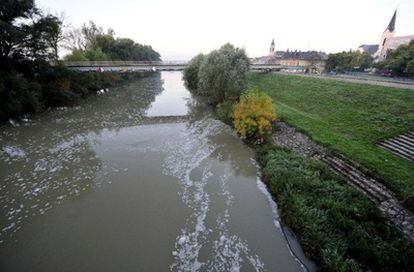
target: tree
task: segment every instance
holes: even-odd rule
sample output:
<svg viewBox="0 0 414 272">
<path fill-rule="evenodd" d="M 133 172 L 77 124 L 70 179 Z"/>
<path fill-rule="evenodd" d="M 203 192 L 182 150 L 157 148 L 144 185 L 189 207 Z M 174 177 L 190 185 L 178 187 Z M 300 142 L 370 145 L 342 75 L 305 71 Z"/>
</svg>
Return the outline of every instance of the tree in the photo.
<svg viewBox="0 0 414 272">
<path fill-rule="evenodd" d="M 67 35 L 65 47 L 69 49 L 73 52 L 77 51 L 81 51 L 88 59 L 93 61 L 98 60 L 122 60 L 149 61 L 160 60 L 160 55 L 149 46 L 136 43 L 131 39 L 125 38 L 117 38 L 115 39 L 113 30 L 109 28 L 105 34 L 101 27 L 97 27 L 95 23 L 89 21 L 88 25 L 84 24 L 81 28 L 77 29 L 75 28 L 69 31 Z"/>
<path fill-rule="evenodd" d="M 2 0 L 0 4 L 0 58 L 4 60 L 19 52 L 18 47 L 21 44 L 25 37 L 25 34 L 23 30 L 26 24 L 17 24 L 16 21 L 19 20 L 28 19 L 33 13 L 37 12 L 33 0 L 24 0 L 20 1 L 8 0 Z"/>
<path fill-rule="evenodd" d="M 413 77 L 414 75 L 414 41 L 412 41 L 407 45 L 403 45 L 397 48 L 396 50 L 389 53 L 384 61 L 377 64 L 376 63 L 376 67 L 382 70 L 388 70 L 400 76 L 404 76 Z"/>
<path fill-rule="evenodd" d="M 61 31 L 62 22 L 58 18 L 54 16 L 49 14 L 44 16 L 39 13 L 29 26 L 27 24 L 24 28 L 26 36 L 25 41 L 25 56 L 31 59 L 44 59 L 42 60 L 57 59 L 58 57 L 58 44 L 59 34 Z"/>
<path fill-rule="evenodd" d="M 48 41 L 49 45 L 52 49 L 54 61 L 59 59 L 59 47 L 61 46 L 65 39 L 65 35 L 64 30 L 67 26 L 65 25 L 66 17 L 64 13 L 60 13 L 60 14 L 55 15 L 50 19 L 55 22 L 54 23 L 54 27 L 51 27 L 49 32 L 48 33 Z"/>
<path fill-rule="evenodd" d="M 183 79 L 187 88 L 188 88 L 193 91 L 197 91 L 199 80 L 198 75 L 200 67 L 205 58 L 205 56 L 204 55 L 200 53 L 189 61 L 188 65 L 186 67 L 183 72 Z"/>
<path fill-rule="evenodd" d="M 225 44 L 219 49 L 213 51 L 206 56 L 200 67 L 198 75 L 199 80 L 198 85 L 198 92 L 200 95 L 207 96 L 214 105 L 225 100 L 239 97 L 242 92 L 247 88 L 247 74 L 249 70 L 249 60 L 244 50 L 244 49 L 237 48 L 230 44 Z"/>
<path fill-rule="evenodd" d="M 276 121 L 277 115 L 270 96 L 256 89 L 255 89 L 244 92 L 240 97 L 240 101 L 233 107 L 233 123 L 239 135 L 243 138 L 255 137 L 260 138 L 265 136 L 272 130 L 272 122 Z"/>
<path fill-rule="evenodd" d="M 327 71 L 334 71 L 342 73 L 348 71 L 363 71 L 368 68 L 372 66 L 372 59 L 371 55 L 367 53 L 363 53 L 356 51 L 350 51 L 348 52 L 344 52 L 332 54 L 329 54 L 328 59 L 326 63 L 326 67 L 325 67 Z"/>
<path fill-rule="evenodd" d="M 33 0 L 22 0 L 18 1 L 12 0 L 3 0 L 0 5 L 0 57 L 3 61 L 6 60 L 27 58 L 32 59 L 50 59 L 50 50 L 52 41 L 51 36 L 60 30 L 61 26 L 59 19 L 52 15 L 45 15 L 35 7 Z"/>
</svg>

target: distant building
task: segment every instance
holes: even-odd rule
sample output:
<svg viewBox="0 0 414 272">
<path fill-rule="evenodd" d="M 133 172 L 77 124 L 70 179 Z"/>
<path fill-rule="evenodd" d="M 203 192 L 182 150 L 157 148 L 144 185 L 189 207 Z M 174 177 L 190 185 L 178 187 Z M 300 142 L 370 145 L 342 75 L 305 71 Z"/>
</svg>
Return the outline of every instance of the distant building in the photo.
<svg viewBox="0 0 414 272">
<path fill-rule="evenodd" d="M 269 53 L 269 57 L 272 58 L 275 56 L 275 44 L 274 39 L 273 37 L 271 44 Z"/>
<path fill-rule="evenodd" d="M 399 46 L 408 44 L 414 39 L 414 35 L 404 36 L 395 36 L 396 32 L 396 21 L 397 11 L 396 9 L 387 27 L 383 33 L 379 44 L 371 45 L 362 45 L 356 50 L 363 52 L 370 53 L 375 59 L 375 61 L 383 61 L 386 57 L 389 52 L 394 50 L 398 48 Z"/>
<path fill-rule="evenodd" d="M 275 51 L 275 42 L 273 38 L 270 46 L 269 55 L 252 59 L 251 62 L 259 64 L 271 64 L 280 65 L 284 69 L 291 71 L 300 72 L 304 72 L 319 73 L 323 71 L 327 58 L 327 54 L 323 52 L 311 51 L 297 51 L 299 50 L 291 51 Z"/>
<path fill-rule="evenodd" d="M 373 56 L 378 50 L 379 45 L 377 44 L 372 45 L 362 44 L 364 45 L 360 45 L 357 50 L 362 53 L 368 53 Z"/>
</svg>

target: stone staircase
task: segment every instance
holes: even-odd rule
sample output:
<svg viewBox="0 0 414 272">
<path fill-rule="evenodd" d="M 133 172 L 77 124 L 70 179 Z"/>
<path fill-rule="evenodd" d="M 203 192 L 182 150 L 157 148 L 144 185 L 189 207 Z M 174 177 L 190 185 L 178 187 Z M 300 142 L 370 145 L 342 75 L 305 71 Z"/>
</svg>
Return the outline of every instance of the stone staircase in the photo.
<svg viewBox="0 0 414 272">
<path fill-rule="evenodd" d="M 383 185 L 374 179 L 366 175 L 346 160 L 334 155 L 323 155 L 321 158 L 332 170 L 344 178 L 345 181 L 352 186 L 366 195 L 369 199 L 375 203 L 383 214 L 385 218 L 391 222 L 396 226 L 414 243 L 414 216 L 410 211 L 403 207 L 390 191 Z"/>
<path fill-rule="evenodd" d="M 414 162 L 414 132 L 408 132 L 408 133 L 400 135 L 391 139 L 379 143 L 376 145 L 387 150 L 391 152 L 396 155 L 411 161 Z"/>
<path fill-rule="evenodd" d="M 339 155 L 334 155 L 325 148 L 319 145 L 307 136 L 299 132 L 294 128 L 283 122 L 275 122 L 276 129 L 273 133 L 272 139 L 273 143 L 279 146 L 287 148 L 305 157 L 320 160 L 326 163 L 334 172 L 343 177 L 344 181 L 363 193 L 374 203 L 375 203 L 386 219 L 397 227 L 405 234 L 407 238 L 414 242 L 414 216 L 409 210 L 402 206 L 390 190 L 373 178 L 366 174 L 354 163 Z M 408 159 L 413 155 L 414 149 L 414 133 L 410 132 L 379 144 L 377 145 L 389 150 L 395 154 Z"/>
</svg>

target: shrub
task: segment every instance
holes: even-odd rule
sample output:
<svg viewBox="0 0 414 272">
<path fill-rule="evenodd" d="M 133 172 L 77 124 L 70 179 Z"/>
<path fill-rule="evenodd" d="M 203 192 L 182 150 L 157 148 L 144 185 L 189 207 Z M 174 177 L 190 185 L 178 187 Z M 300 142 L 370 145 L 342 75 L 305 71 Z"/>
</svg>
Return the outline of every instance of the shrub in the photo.
<svg viewBox="0 0 414 272">
<path fill-rule="evenodd" d="M 232 118 L 233 113 L 233 109 L 234 103 L 232 100 L 225 100 L 224 102 L 220 103 L 216 106 L 216 113 L 218 118 L 222 121 L 227 124 L 232 125 L 233 121 L 233 116 Z"/>
<path fill-rule="evenodd" d="M 17 116 L 23 112 L 28 113 L 32 113 L 36 112 L 41 109 L 40 96 L 40 85 L 35 82 L 29 82 L 23 77 L 14 72 L 14 71 L 6 73 L 2 71 L 0 74 L 0 120 L 3 120 L 7 118 Z"/>
<path fill-rule="evenodd" d="M 237 98 L 247 87 L 247 74 L 249 70 L 249 60 L 244 50 L 239 48 L 235 48 L 232 44 L 225 44 L 219 49 L 213 51 L 206 56 L 199 69 L 198 78 L 198 92 L 200 95 L 208 97 L 211 103 L 216 104 L 227 99 Z"/>
<path fill-rule="evenodd" d="M 259 162 L 262 166 L 264 179 L 273 195 L 278 201 L 278 205 L 282 219 L 300 238 L 301 245 L 312 258 L 317 261 L 321 271 L 411 271 L 414 266 L 414 246 L 404 238 L 402 233 L 394 227 L 387 224 L 374 204 L 356 190 L 342 182 L 337 176 L 333 175 L 323 163 L 303 158 L 283 149 L 272 146 L 258 147 Z"/>
<path fill-rule="evenodd" d="M 198 55 L 191 59 L 186 68 L 184 69 L 183 76 L 184 81 L 187 88 L 193 91 L 196 91 L 198 86 L 199 79 L 198 77 L 199 69 L 205 57 L 203 54 L 198 54 Z"/>
<path fill-rule="evenodd" d="M 240 96 L 240 102 L 234 106 L 233 113 L 233 122 L 237 132 L 239 133 L 242 138 L 257 137 L 262 137 L 267 135 L 272 130 L 272 122 L 276 120 L 277 116 L 271 98 L 266 94 L 256 89 L 248 91 Z"/>
</svg>

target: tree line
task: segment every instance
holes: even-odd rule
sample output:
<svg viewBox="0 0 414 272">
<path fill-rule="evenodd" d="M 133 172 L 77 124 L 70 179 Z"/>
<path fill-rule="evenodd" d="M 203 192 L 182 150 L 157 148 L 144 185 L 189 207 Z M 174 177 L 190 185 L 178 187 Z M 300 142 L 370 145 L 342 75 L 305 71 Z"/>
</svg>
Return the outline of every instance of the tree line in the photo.
<svg viewBox="0 0 414 272">
<path fill-rule="evenodd" d="M 399 76 L 408 77 L 414 77 L 414 41 L 412 41 L 407 45 L 403 45 L 399 47 L 394 51 L 389 52 L 385 60 L 376 64 L 375 67 L 380 70 L 385 71 L 389 71 Z"/>
<path fill-rule="evenodd" d="M 362 53 L 358 51 L 347 51 L 349 52 L 344 52 L 329 54 L 326 63 L 325 70 L 329 72 L 334 71 L 340 73 L 351 71 L 363 71 L 371 67 L 373 62 L 373 59 L 369 53 Z"/>
<path fill-rule="evenodd" d="M 79 29 L 66 30 L 64 26 L 64 20 L 58 16 L 43 11 L 36 7 L 34 0 L 1 0 L 0 5 L 0 122 L 12 117 L 17 117 L 27 113 L 35 113 L 53 107 L 73 104 L 79 99 L 95 93 L 100 89 L 105 88 L 126 79 L 133 77 L 141 77 L 142 75 L 88 72 L 83 73 L 70 70 L 59 64 L 59 49 L 63 47 L 72 48 L 87 56 L 91 60 L 96 60 L 101 51 L 103 55 L 111 59 L 134 60 L 159 60 L 160 55 L 149 46 L 140 45 L 129 39 L 115 39 L 113 31 L 103 33 L 102 29 L 91 23 Z M 72 51 L 72 55 L 77 52 Z"/>
<path fill-rule="evenodd" d="M 375 62 L 372 56 L 368 53 L 363 53 L 356 51 L 342 52 L 333 54 L 329 54 L 328 58 L 326 62 L 325 70 L 329 72 L 332 71 L 340 73 L 354 71 L 363 71 L 369 68 L 374 68 L 381 73 L 385 72 L 390 73 L 393 75 L 404 77 L 414 77 L 414 41 L 412 41 L 408 44 L 399 46 L 395 51 L 389 51 L 384 61 Z"/>
<path fill-rule="evenodd" d="M 72 52 L 63 58 L 68 61 L 103 61 L 107 60 L 138 61 L 160 61 L 160 54 L 150 46 L 137 43 L 131 39 L 127 38 L 114 38 L 115 33 L 112 29 L 108 29 L 105 33 L 102 27 L 98 27 L 94 22 L 90 21 L 88 24 L 84 24 L 79 28 L 74 28 L 68 31 L 65 38 L 65 47 Z"/>
</svg>

